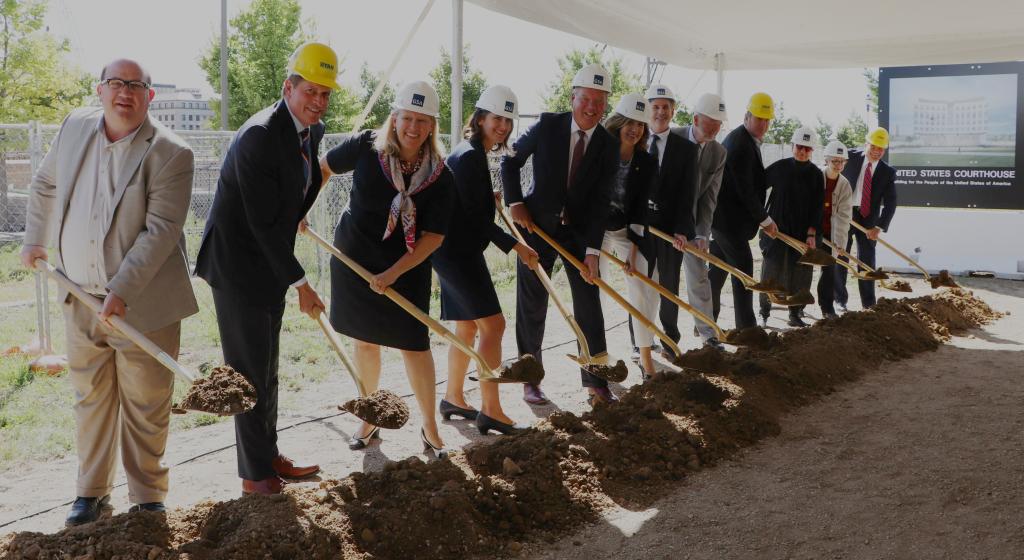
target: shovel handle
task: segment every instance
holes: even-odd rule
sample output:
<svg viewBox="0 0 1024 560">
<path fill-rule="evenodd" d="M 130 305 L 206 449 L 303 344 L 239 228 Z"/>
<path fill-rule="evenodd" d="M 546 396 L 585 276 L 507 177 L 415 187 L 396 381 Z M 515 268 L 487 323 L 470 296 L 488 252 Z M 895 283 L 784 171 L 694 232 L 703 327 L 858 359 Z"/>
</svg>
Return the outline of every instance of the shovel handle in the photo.
<svg viewBox="0 0 1024 560">
<path fill-rule="evenodd" d="M 644 326 L 650 330 L 670 348 L 676 356 L 681 356 L 682 352 L 674 341 L 659 329 L 638 310 L 600 278 L 593 278 L 594 284 L 623 307 L 628 313 Z M 535 226 L 533 231 L 558 252 L 563 257 L 582 273 L 587 269 L 585 265 L 540 228 Z"/>
<path fill-rule="evenodd" d="M 344 350 L 340 339 L 337 334 L 329 323 L 323 312 L 317 313 L 316 320 L 338 356 L 343 365 L 351 377 L 356 386 L 359 396 L 364 399 L 367 395 L 367 392 L 354 364 L 350 359 Z"/>
<path fill-rule="evenodd" d="M 586 338 L 580 326 L 558 295 L 549 277 L 539 262 L 535 271 L 542 284 L 559 311 L 576 335 L 580 351 L 579 361 L 588 364 L 593 361 Z M 502 206 L 498 203 L 497 208 L 502 219 L 515 238 L 521 243 L 526 245 L 525 239 L 516 227 Z"/>
<path fill-rule="evenodd" d="M 924 268 L 915 261 L 897 249 L 880 236 L 876 240 L 885 246 L 897 255 L 905 260 L 920 271 L 921 271 L 925 280 L 930 280 L 930 275 Z M 867 235 L 869 230 L 862 225 L 856 222 L 851 220 L 851 225 Z"/>
<path fill-rule="evenodd" d="M 689 253 L 725 271 L 740 280 L 748 289 L 756 283 L 756 279 L 708 252 L 700 250 L 688 244 L 684 250 Z M 674 238 L 662 231 L 652 226 L 648 226 L 648 230 L 654 235 L 671 244 L 675 242 Z"/>
<path fill-rule="evenodd" d="M 775 235 L 779 239 L 802 254 L 805 254 L 810 248 L 807 244 L 796 239 L 778 230 Z"/>
<path fill-rule="evenodd" d="M 849 259 L 849 262 L 836 258 L 836 262 L 848 269 L 854 275 L 861 279 L 867 279 L 866 274 L 857 269 L 860 267 L 869 272 L 876 271 L 846 251 L 836 245 L 827 239 L 823 238 L 822 240 L 824 244 L 834 250 L 838 255 Z"/>
<path fill-rule="evenodd" d="M 645 275 L 635 271 L 629 274 L 654 289 L 660 294 L 707 325 L 714 330 L 718 339 L 724 341 L 726 337 L 724 333 L 716 323 L 708 316 L 682 300 L 674 293 Z M 610 260 L 621 267 L 627 264 L 607 251 L 601 250 L 601 253 Z"/>
<path fill-rule="evenodd" d="M 195 381 L 196 375 L 186 369 L 167 353 L 119 316 L 112 315 L 107 320 L 114 328 L 167 368 L 187 382 L 191 383 Z M 94 312 L 99 313 L 102 309 L 102 302 L 81 288 L 80 286 L 69 279 L 60 271 L 44 259 L 35 259 L 35 268 L 44 272 Z"/>
<path fill-rule="evenodd" d="M 495 374 L 482 357 L 448 329 L 420 309 L 399 293 L 389 287 L 384 291 L 384 295 L 400 306 L 411 315 L 432 330 L 447 340 L 454 346 L 476 362 L 481 380 L 487 380 L 495 378 Z M 358 263 L 346 255 L 307 226 L 304 233 L 368 282 L 372 281 L 373 275 Z"/>
</svg>

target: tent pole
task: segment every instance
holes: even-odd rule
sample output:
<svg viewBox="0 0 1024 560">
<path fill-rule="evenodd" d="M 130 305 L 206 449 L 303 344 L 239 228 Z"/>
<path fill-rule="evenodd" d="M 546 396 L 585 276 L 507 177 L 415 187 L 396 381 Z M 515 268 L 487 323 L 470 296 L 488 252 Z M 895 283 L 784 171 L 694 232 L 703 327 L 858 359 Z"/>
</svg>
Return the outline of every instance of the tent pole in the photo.
<svg viewBox="0 0 1024 560">
<path fill-rule="evenodd" d="M 454 148 L 460 135 L 462 122 L 463 88 L 463 0 L 452 0 L 452 26 L 451 73 L 450 143 L 449 149 Z"/>
<path fill-rule="evenodd" d="M 717 78 L 717 93 L 720 98 L 724 98 L 724 81 L 725 59 L 725 54 L 720 52 L 715 54 L 715 63 Z"/>
</svg>

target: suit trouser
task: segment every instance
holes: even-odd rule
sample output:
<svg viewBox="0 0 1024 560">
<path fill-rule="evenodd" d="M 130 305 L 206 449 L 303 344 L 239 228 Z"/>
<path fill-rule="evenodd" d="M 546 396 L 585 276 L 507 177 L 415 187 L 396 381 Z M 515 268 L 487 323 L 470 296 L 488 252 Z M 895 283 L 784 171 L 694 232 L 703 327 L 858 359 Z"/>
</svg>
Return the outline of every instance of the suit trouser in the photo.
<svg viewBox="0 0 1024 560">
<path fill-rule="evenodd" d="M 683 266 L 687 295 L 687 303 L 709 317 L 713 316 L 712 286 L 710 282 L 708 265 L 700 258 L 690 253 L 685 253 L 683 257 Z M 715 329 L 694 317 L 694 325 L 701 339 L 705 341 L 716 336 Z"/>
<path fill-rule="evenodd" d="M 876 241 L 869 240 L 866 235 L 857 228 L 851 227 L 845 251 L 850 252 L 855 238 L 857 246 L 857 258 L 870 267 L 875 268 L 875 259 Z M 847 271 L 845 267 L 835 266 L 835 301 L 844 306 L 847 304 L 849 297 L 846 285 Z M 858 279 L 858 286 L 862 307 L 866 309 L 872 307 L 876 302 L 874 281 Z M 855 207 L 854 212 L 854 221 L 861 223 L 860 217 Z"/>
<path fill-rule="evenodd" d="M 96 313 L 72 296 L 68 296 L 64 309 L 70 382 L 74 391 L 78 461 L 77 496 L 100 497 L 112 491 L 119 440 L 129 493 L 131 503 L 163 502 L 168 489 L 168 469 L 162 462 L 166 447 L 174 379 L 173 373 L 113 328 L 98 320 Z M 180 342 L 180 321 L 144 334 L 170 356 L 177 358 Z"/>
<path fill-rule="evenodd" d="M 630 304 L 639 310 L 643 316 L 653 323 L 655 319 L 659 298 L 659 294 L 653 289 L 634 276 L 627 276 L 626 280 L 627 290 L 627 298 Z M 634 243 L 628 239 L 625 228 L 606 232 L 601 248 L 627 262 Z M 630 316 L 630 331 L 635 345 L 642 347 L 651 347 L 655 336 L 649 329 L 642 327 L 635 331 L 632 330 L 632 316 Z M 648 273 L 648 262 L 638 249 L 636 261 L 637 271 L 643 274 Z M 600 263 L 600 272 L 603 279 L 607 280 L 610 275 L 610 260 L 602 256 Z M 616 305 L 609 296 L 602 294 L 602 304 L 610 306 Z M 657 272 L 652 279 L 657 280 Z"/>
<path fill-rule="evenodd" d="M 741 235 L 713 230 L 713 240 L 710 245 L 710 253 L 749 275 L 753 275 L 753 258 L 748 239 Z M 741 281 L 734 277 L 731 279 L 735 316 L 736 329 L 756 326 L 756 321 L 753 309 L 753 293 L 746 289 Z M 713 312 L 713 317 L 717 322 L 721 309 L 721 294 L 726 278 L 729 274 L 717 267 L 712 267 L 709 272 Z"/>
<path fill-rule="evenodd" d="M 240 295 L 232 291 L 212 288 L 225 363 L 240 373 L 253 384 L 257 393 L 257 403 L 251 411 L 234 416 L 238 473 L 241 478 L 249 480 L 261 480 L 275 476 L 271 461 L 277 456 L 278 375 L 279 338 L 285 301 L 271 305 L 259 305 L 248 302 Z"/>
<path fill-rule="evenodd" d="M 520 355 L 530 353 L 542 364 L 542 351 L 549 295 L 533 270 L 517 259 L 516 341 Z M 572 295 L 573 314 L 583 332 L 592 355 L 604 354 L 606 360 L 606 342 L 599 288 L 584 281 L 578 270 L 570 263 L 562 259 Z M 527 243 L 537 251 L 540 264 L 550 276 L 558 253 L 540 237 L 521 229 Z M 567 228 L 560 226 L 547 233 L 568 251 L 582 261 L 585 256 L 585 248 L 578 246 Z M 592 375 L 581 369 L 582 386 L 587 387 L 607 387 L 607 381 Z"/>
<path fill-rule="evenodd" d="M 791 247 L 784 245 L 781 240 L 776 240 L 771 250 L 764 253 L 763 258 L 760 281 L 766 283 L 773 281 L 784 286 L 788 294 L 796 294 L 802 291 L 809 291 L 813 277 L 813 266 L 798 264 L 801 254 Z M 761 292 L 759 296 L 760 312 L 761 316 L 766 319 L 770 316 L 771 304 L 768 294 Z M 788 307 L 790 317 L 799 317 L 803 306 Z"/>
<path fill-rule="evenodd" d="M 820 273 L 817 285 L 817 296 L 819 306 L 823 314 L 835 314 L 834 299 L 836 272 L 836 268 L 843 268 L 839 265 L 828 265 L 820 268 Z M 832 255 L 832 249 L 820 242 L 818 248 Z"/>
</svg>

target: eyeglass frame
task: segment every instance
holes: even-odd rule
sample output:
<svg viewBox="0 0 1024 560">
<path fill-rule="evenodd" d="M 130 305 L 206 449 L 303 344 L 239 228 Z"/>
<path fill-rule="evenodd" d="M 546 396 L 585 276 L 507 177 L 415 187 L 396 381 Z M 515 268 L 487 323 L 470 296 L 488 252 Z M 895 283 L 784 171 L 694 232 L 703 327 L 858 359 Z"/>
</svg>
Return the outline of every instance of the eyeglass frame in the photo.
<svg viewBox="0 0 1024 560">
<path fill-rule="evenodd" d="M 127 86 L 130 92 L 140 93 L 150 90 L 152 86 L 151 84 L 141 80 L 128 80 L 116 77 L 111 77 L 100 81 L 100 85 L 105 85 L 114 91 L 118 91 Z M 119 82 L 123 85 L 117 86 L 111 85 L 111 82 Z"/>
</svg>

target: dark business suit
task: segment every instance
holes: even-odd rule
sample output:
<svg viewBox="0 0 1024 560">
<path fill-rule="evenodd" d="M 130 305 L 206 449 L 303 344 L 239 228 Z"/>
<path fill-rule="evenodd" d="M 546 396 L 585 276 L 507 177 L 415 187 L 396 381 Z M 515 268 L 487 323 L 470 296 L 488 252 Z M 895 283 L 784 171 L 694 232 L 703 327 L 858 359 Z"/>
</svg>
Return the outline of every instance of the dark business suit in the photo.
<svg viewBox="0 0 1024 560">
<path fill-rule="evenodd" d="M 698 145 L 689 141 L 682 128 L 671 128 L 665 140 L 665 145 L 657 148 L 663 153 L 655 182 L 654 191 L 649 201 L 650 216 L 649 224 L 670 235 L 683 234 L 689 240 L 693 240 L 696 234 L 694 212 L 699 174 L 697 162 Z M 678 295 L 683 254 L 666 242 L 649 235 L 652 246 L 648 260 L 648 275 L 657 270 L 659 283 Z M 660 300 L 659 316 L 664 332 L 675 341 L 680 341 L 681 335 L 678 326 L 679 306 L 662 296 Z"/>
<path fill-rule="evenodd" d="M 600 250 L 608 214 L 611 183 L 614 179 L 618 160 L 619 142 L 599 124 L 593 131 L 572 184 L 567 186 L 570 167 L 570 137 L 572 113 L 546 113 L 514 143 L 514 155 L 504 157 L 501 166 L 505 203 L 510 206 L 517 203 L 524 203 L 534 223 L 582 261 L 587 249 Z M 531 353 L 540 361 L 548 302 L 548 295 L 536 274 L 520 261 L 517 265 L 517 302 L 516 335 L 519 353 Z M 595 355 L 606 351 L 603 315 L 597 286 L 586 283 L 577 269 L 563 259 L 572 294 L 574 314 L 586 338 L 591 353 Z M 552 271 L 557 253 L 539 237 L 524 231 L 528 244 L 538 252 L 540 263 L 548 273 Z M 533 178 L 525 193 L 521 184 L 521 167 L 533 156 Z M 583 386 L 602 387 L 608 383 L 581 370 Z"/>
<path fill-rule="evenodd" d="M 871 187 L 871 202 L 870 211 L 867 217 L 862 216 L 860 210 L 861 200 L 854 195 L 852 215 L 852 220 L 866 228 L 880 227 L 883 231 L 887 231 L 897 208 L 897 194 L 895 185 L 896 171 L 884 161 L 880 161 L 873 165 Z M 851 227 L 846 247 L 849 252 L 855 238 L 857 245 L 857 258 L 869 266 L 875 268 L 875 257 L 876 241 L 869 240 L 865 234 L 855 227 Z M 849 159 L 842 173 L 849 181 L 852 188 L 855 192 L 865 156 L 862 150 L 849 151 Z M 849 295 L 846 286 L 846 268 L 838 265 L 835 269 L 836 278 L 835 287 L 836 302 L 843 306 L 847 304 Z M 867 280 L 857 280 L 863 309 L 870 308 L 876 303 L 875 282 Z"/>
<path fill-rule="evenodd" d="M 723 180 L 712 224 L 713 239 L 710 248 L 711 253 L 747 274 L 753 274 L 753 259 L 749 243 L 764 220 L 768 217 L 765 207 L 766 179 L 759 145 L 744 126 L 740 125 L 726 136 L 722 143 L 727 151 Z M 732 278 L 736 328 L 757 326 L 753 308 L 753 295 L 737 278 Z M 708 273 L 711 281 L 714 319 L 718 318 L 721 306 L 721 291 L 728 273 L 713 266 Z"/>
<path fill-rule="evenodd" d="M 322 179 L 316 155 L 325 129 L 320 123 L 310 127 L 310 186 L 304 196 L 306 178 L 298 131 L 284 101 L 280 101 L 254 115 L 239 129 L 224 159 L 212 208 L 207 221 L 196 265 L 196 274 L 205 279 L 212 289 L 225 362 L 250 380 L 257 390 L 258 400 L 254 410 L 235 417 L 239 476 L 249 480 L 262 480 L 276 475 L 270 463 L 278 455 L 276 430 L 278 381 L 277 374 L 279 337 L 286 293 L 290 285 L 304 278 L 304 271 L 294 255 L 297 226 L 316 198 Z"/>
</svg>

